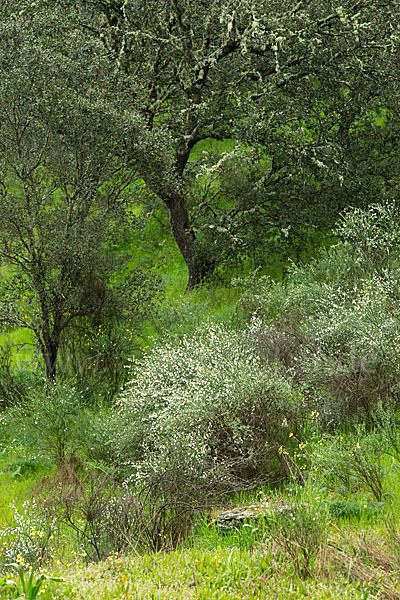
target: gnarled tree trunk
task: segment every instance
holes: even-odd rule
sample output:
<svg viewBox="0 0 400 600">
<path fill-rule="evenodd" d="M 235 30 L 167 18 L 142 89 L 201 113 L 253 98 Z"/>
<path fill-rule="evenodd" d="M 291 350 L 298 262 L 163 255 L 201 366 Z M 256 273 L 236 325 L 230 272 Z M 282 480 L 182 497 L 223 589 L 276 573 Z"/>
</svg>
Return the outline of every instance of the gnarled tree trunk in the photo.
<svg viewBox="0 0 400 600">
<path fill-rule="evenodd" d="M 196 237 L 190 226 L 189 214 L 183 197 L 178 193 L 174 193 L 164 200 L 169 212 L 171 231 L 186 264 L 188 269 L 188 281 L 186 291 L 193 289 L 196 286 L 204 279 L 211 274 L 213 267 L 212 259 L 206 261 L 201 259 L 196 251 Z"/>
</svg>

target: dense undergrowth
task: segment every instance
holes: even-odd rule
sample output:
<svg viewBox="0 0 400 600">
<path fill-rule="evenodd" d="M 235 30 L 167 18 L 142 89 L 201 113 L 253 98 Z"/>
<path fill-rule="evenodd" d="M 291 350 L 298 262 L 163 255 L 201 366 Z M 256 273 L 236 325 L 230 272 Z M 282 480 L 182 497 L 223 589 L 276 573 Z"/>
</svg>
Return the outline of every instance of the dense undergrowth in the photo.
<svg viewBox="0 0 400 600">
<path fill-rule="evenodd" d="M 230 286 L 203 287 L 185 296 L 168 295 L 148 328 L 147 337 L 133 357 L 126 352 L 126 375 L 112 401 L 104 378 L 46 383 L 31 374 L 27 378 L 6 363 L 2 371 L 2 386 L 8 394 L 1 417 L 1 566 L 4 573 L 0 596 L 58 598 L 400 598 L 400 429 L 398 417 L 400 387 L 399 216 L 395 202 L 346 213 L 336 227 L 337 244 L 320 251 L 318 257 L 304 264 L 293 264 L 280 282 L 257 272 L 233 281 Z M 256 505 L 265 515 L 227 533 L 218 530 L 216 519 L 218 512 L 232 505 Z M 286 510 L 270 511 L 273 504 L 284 506 Z M 39 567 L 29 580 L 32 565 Z"/>
</svg>

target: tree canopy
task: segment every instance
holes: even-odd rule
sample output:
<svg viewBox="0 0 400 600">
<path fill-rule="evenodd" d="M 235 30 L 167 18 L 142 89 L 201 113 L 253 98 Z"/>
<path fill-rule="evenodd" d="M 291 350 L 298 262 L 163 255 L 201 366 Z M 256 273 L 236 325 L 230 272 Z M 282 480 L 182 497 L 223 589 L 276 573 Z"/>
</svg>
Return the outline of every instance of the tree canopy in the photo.
<svg viewBox="0 0 400 600">
<path fill-rule="evenodd" d="M 197 284 L 227 257 L 242 252 L 264 252 L 268 238 L 289 236 L 307 227 L 329 227 L 339 210 L 349 204 L 365 204 L 397 188 L 399 88 L 395 67 L 399 58 L 399 4 L 394 1 L 369 0 L 276 2 L 216 0 L 193 2 L 186 0 L 108 0 L 59 3 L 52 0 L 40 0 L 32 4 L 21 2 L 19 13 L 14 3 L 8 10 L 15 22 L 43 24 L 28 36 L 32 44 L 53 56 L 55 69 L 48 65 L 45 77 L 85 99 L 81 109 L 103 120 L 103 125 L 93 129 L 93 136 L 126 168 L 168 209 L 171 230 L 189 270 L 188 288 Z M 35 94 L 41 106 L 49 95 L 44 88 Z M 38 64 L 35 53 L 25 71 Z M 59 65 L 74 64 L 68 75 Z M 68 128 L 73 120 L 66 116 L 61 126 Z"/>
<path fill-rule="evenodd" d="M 176 0 L 131 2 L 81 2 L 82 15 L 91 23 L 92 33 L 104 42 L 124 93 L 120 104 L 137 118 L 138 132 L 128 142 L 127 158 L 168 209 L 173 234 L 189 268 L 189 286 L 194 285 L 221 260 L 221 242 L 237 250 L 252 238 L 251 232 L 259 227 L 265 238 L 272 231 L 306 224 L 314 226 L 332 222 L 339 210 L 349 203 L 367 203 L 395 183 L 393 175 L 397 171 L 398 109 L 399 88 L 396 73 L 399 43 L 399 4 L 374 0 L 337 2 L 325 1 L 275 2 L 218 0 L 195 2 Z M 217 151 L 211 140 L 232 140 L 229 150 Z"/>
</svg>

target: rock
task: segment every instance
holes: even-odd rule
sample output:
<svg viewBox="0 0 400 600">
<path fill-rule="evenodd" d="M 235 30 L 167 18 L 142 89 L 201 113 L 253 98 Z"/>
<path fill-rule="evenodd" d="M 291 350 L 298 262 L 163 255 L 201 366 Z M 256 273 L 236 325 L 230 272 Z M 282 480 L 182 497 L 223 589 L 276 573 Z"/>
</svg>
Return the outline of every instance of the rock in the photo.
<svg viewBox="0 0 400 600">
<path fill-rule="evenodd" d="M 222 512 L 217 515 L 214 521 L 218 530 L 223 531 L 228 531 L 236 528 L 237 529 L 250 521 L 256 521 L 262 518 L 269 519 L 273 519 L 283 512 L 286 512 L 294 510 L 294 505 L 285 503 L 282 500 L 277 502 L 268 502 L 258 505 L 253 505 L 242 507 L 238 507 L 231 510 Z"/>
</svg>

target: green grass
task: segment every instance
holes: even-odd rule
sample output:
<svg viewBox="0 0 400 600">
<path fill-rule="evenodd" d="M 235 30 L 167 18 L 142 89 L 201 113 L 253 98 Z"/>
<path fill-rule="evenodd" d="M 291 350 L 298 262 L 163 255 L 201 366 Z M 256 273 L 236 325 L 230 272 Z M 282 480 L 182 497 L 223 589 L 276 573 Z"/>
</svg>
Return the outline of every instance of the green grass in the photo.
<svg viewBox="0 0 400 600">
<path fill-rule="evenodd" d="M 45 568 L 46 574 L 63 578 L 64 582 L 44 581 L 42 596 L 45 600 L 69 599 L 74 600 L 164 599 L 279 600 L 307 598 L 319 600 L 399 598 L 400 562 L 396 564 L 396 540 L 388 539 L 388 522 L 392 517 L 392 528 L 396 534 L 400 520 L 399 506 L 388 499 L 380 513 L 370 513 L 367 509 L 359 515 L 350 513 L 344 517 L 330 515 L 325 537 L 322 541 L 311 577 L 299 576 L 290 556 L 269 532 L 268 527 L 250 522 L 247 528 L 227 533 L 220 533 L 213 524 L 214 512 L 201 518 L 183 547 L 174 551 L 139 555 L 135 552 L 125 556 L 112 556 L 101 563 L 85 565 L 67 529 L 63 528 L 62 543 L 53 563 Z M 23 452 L 3 452 L 0 465 L 0 526 L 7 526 L 12 520 L 11 502 L 20 508 L 24 500 L 31 498 L 44 475 L 52 471 L 40 466 L 37 472 L 25 477 L 14 476 L 6 469 L 23 458 Z M 266 489 L 238 494 L 225 501 L 227 506 L 256 504 L 265 494 L 272 500 L 283 499 L 287 502 L 305 501 L 322 506 L 326 501 L 337 502 L 336 492 L 322 492 L 310 485 L 305 487 L 292 485 L 291 494 Z M 349 496 L 348 504 L 357 502 Z M 358 503 L 363 502 L 360 494 Z M 18 580 L 11 572 L 10 577 Z"/>
<path fill-rule="evenodd" d="M 76 600 L 159 599 L 281 600 L 306 598 L 325 599 L 400 599 L 400 502 L 400 471 L 397 462 L 384 456 L 385 477 L 383 501 L 378 504 L 361 480 L 354 489 L 344 490 L 334 475 L 327 489 L 321 471 L 315 470 L 302 484 L 291 483 L 276 491 L 263 488 L 262 493 L 270 498 L 284 497 L 287 502 L 304 502 L 329 511 L 325 538 L 321 539 L 311 577 L 300 576 L 292 557 L 285 550 L 283 540 L 279 544 L 279 531 L 272 539 L 267 524 L 249 522 L 248 527 L 223 534 L 212 523 L 213 514 L 200 517 L 191 534 L 181 547 L 173 551 L 141 555 L 133 551 L 128 556 L 114 556 L 98 564 L 82 565 L 82 552 L 69 529 L 64 525 L 53 562 L 45 567 L 52 575 L 65 578 L 63 583 L 48 582 L 44 584 L 42 598 L 49 600 L 64 599 Z M 128 268 L 140 266 L 162 277 L 165 285 L 165 301 L 160 310 L 159 318 L 146 325 L 144 337 L 161 338 L 167 333 L 173 336 L 191 334 L 201 322 L 210 319 L 239 326 L 242 318 L 236 309 L 241 290 L 217 281 L 186 293 L 187 269 L 170 234 L 166 235 L 163 223 L 153 219 L 147 225 L 142 239 L 133 236 L 126 250 L 134 249 Z M 23 450 L 4 447 L 4 451 L 0 457 L 0 527 L 9 526 L 13 517 L 12 503 L 20 510 L 24 501 L 35 496 L 43 478 L 53 472 L 52 467 L 38 466 L 37 470 L 22 472 L 19 468 L 28 457 Z M 224 504 L 251 505 L 260 501 L 260 493 L 248 492 L 225 499 Z M 26 330 L 16 330 L 7 336 L 0 334 L 0 345 L 8 342 L 23 344 L 30 341 Z M 13 356 L 15 366 L 23 367 L 33 358 L 32 347 L 28 346 Z M 285 265 L 275 261 L 275 271 L 269 274 L 281 279 Z M 312 468 L 312 455 L 307 463 Z"/>
<path fill-rule="evenodd" d="M 36 482 L 35 478 L 17 479 L 13 478 L 11 474 L 3 472 L 0 475 L 0 526 L 5 526 L 11 521 L 14 512 L 10 505 L 14 504 L 18 506 L 31 495 Z"/>
<path fill-rule="evenodd" d="M 342 598 L 358 600 L 369 598 L 367 590 L 344 581 L 332 581 L 314 578 L 304 581 L 292 575 L 289 565 L 276 559 L 271 550 L 260 546 L 252 550 L 243 550 L 236 548 L 218 548 L 214 550 L 187 550 L 141 556 L 115 557 L 104 562 L 87 566 L 71 565 L 62 571 L 56 570 L 55 574 L 64 578 L 65 582 L 57 587 L 53 586 L 53 598 L 63 598 L 73 600 L 115 600 L 125 598 L 142 600 L 147 599 L 173 600 L 178 599 L 215 600 L 254 600 L 258 599 L 283 600 L 306 598 L 313 598 L 317 600 Z"/>
<path fill-rule="evenodd" d="M 2 447 L 0 458 L 0 528 L 9 525 L 12 521 L 14 510 L 12 506 L 20 509 L 24 501 L 33 498 L 43 478 L 54 472 L 54 465 L 49 461 L 45 459 L 30 459 L 26 454 L 23 449 L 7 449 L 7 447 Z"/>
<path fill-rule="evenodd" d="M 34 343 L 34 337 L 31 331 L 25 328 L 17 328 L 10 332 L 0 334 L 0 348 L 6 349 L 9 348 L 11 356 L 11 364 L 14 368 L 19 370 L 30 369 L 35 358 Z"/>
</svg>

